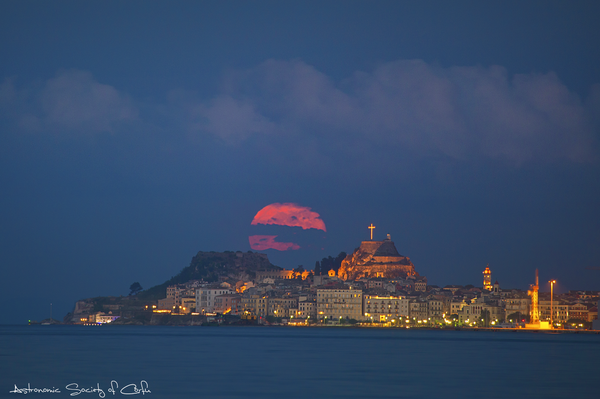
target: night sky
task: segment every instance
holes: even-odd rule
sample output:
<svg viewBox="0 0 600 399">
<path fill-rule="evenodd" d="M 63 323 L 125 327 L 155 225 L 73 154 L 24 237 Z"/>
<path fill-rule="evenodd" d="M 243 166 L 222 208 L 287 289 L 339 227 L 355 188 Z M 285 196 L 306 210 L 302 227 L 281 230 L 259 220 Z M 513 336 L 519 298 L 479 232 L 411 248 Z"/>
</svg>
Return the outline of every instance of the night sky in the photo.
<svg viewBox="0 0 600 399">
<path fill-rule="evenodd" d="M 262 250 L 276 266 L 313 268 L 316 260 L 352 251 L 371 235 L 367 226 L 375 224 L 374 239 L 384 239 L 389 232 L 401 255 L 410 257 L 419 273 L 434 285 L 480 284 L 486 263 L 502 288 L 528 288 L 538 267 L 542 291 L 549 291 L 548 280 L 556 278 L 558 293 L 573 289 L 600 289 L 600 270 L 585 269 L 600 266 L 600 2 L 531 1 L 465 2 L 305 1 L 300 2 L 0 1 L 0 296 L 3 306 L 0 323 L 23 323 L 48 317 L 53 302 L 53 316 L 61 320 L 78 299 L 103 295 L 128 295 L 130 284 L 138 280 L 145 289 L 161 283 L 185 268 L 198 251 L 251 250 L 249 236 L 277 236 L 277 242 L 292 243 L 287 251 Z M 292 204 L 318 215 L 325 228 L 252 223 L 260 209 L 275 204 Z"/>
</svg>

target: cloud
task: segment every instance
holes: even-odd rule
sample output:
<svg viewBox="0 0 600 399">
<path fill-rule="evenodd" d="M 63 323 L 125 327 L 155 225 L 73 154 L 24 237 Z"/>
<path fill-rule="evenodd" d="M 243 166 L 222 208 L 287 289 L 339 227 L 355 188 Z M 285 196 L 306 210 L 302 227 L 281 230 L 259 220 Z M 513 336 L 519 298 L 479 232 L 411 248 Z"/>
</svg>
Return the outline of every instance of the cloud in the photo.
<svg viewBox="0 0 600 399">
<path fill-rule="evenodd" d="M 111 86 L 97 82 L 91 73 L 77 70 L 60 71 L 54 78 L 48 80 L 41 85 L 22 88 L 15 88 L 14 79 L 7 79 L 0 87 L 0 106 L 12 117 L 18 119 L 18 125 L 25 130 L 48 130 L 58 132 L 86 133 L 109 132 L 114 132 L 119 124 L 136 120 L 138 116 L 138 111 L 129 97 Z"/>
<path fill-rule="evenodd" d="M 197 121 L 192 125 L 192 130 L 203 130 L 208 132 L 230 144 L 239 143 L 250 136 L 253 133 L 269 133 L 273 128 L 272 123 L 265 117 L 255 112 L 253 105 L 251 103 L 237 100 L 228 96 L 224 95 L 210 101 L 209 106 L 199 105 L 192 111 L 193 115 L 193 119 Z"/>
<path fill-rule="evenodd" d="M 321 146 L 332 144 L 351 155 L 361 155 L 360 150 L 369 151 L 374 147 L 395 151 L 408 151 L 419 156 L 441 154 L 456 159 L 492 158 L 517 165 L 530 161 L 553 162 L 557 160 L 588 162 L 597 159 L 596 131 L 598 127 L 580 98 L 563 84 L 554 73 L 509 75 L 502 66 L 440 68 L 419 60 L 405 60 L 382 64 L 371 72 L 357 72 L 351 77 L 337 84 L 323 73 L 300 61 L 278 61 L 270 60 L 250 70 L 230 74 L 223 85 L 223 92 L 198 108 L 203 119 L 202 130 L 225 140 L 235 138 L 236 144 L 255 136 L 271 142 L 296 142 L 296 148 L 310 151 L 311 140 Z"/>
<path fill-rule="evenodd" d="M 169 132 L 179 130 L 191 133 L 190 142 L 206 144 L 205 138 L 215 138 L 226 146 L 234 146 L 277 163 L 287 163 L 300 170 L 329 170 L 346 161 L 362 168 L 369 158 L 388 164 L 410 156 L 413 160 L 434 157 L 465 161 L 493 159 L 516 166 L 529 162 L 595 162 L 598 157 L 598 132 L 600 125 L 600 89 L 593 87 L 585 101 L 566 87 L 554 73 L 510 75 L 502 66 L 440 67 L 428 64 L 421 60 L 403 60 L 381 64 L 372 71 L 357 71 L 348 78 L 338 82 L 312 66 L 298 60 L 288 61 L 269 60 L 253 68 L 226 74 L 219 92 L 207 99 L 194 99 L 187 95 L 163 104 L 145 104 L 146 114 L 140 118 L 137 103 L 117 88 L 99 82 L 88 72 L 76 70 L 59 71 L 56 76 L 44 82 L 17 87 L 14 79 L 6 79 L 0 86 L 0 116 L 22 130 L 77 134 L 121 131 L 132 126 L 157 127 L 154 131 Z"/>
<path fill-rule="evenodd" d="M 319 214 L 313 211 L 309 208 L 292 203 L 274 203 L 264 207 L 256 214 L 250 225 L 264 224 L 265 225 L 277 225 L 295 227 L 300 227 L 303 229 L 316 229 L 326 231 L 326 226 Z"/>
<path fill-rule="evenodd" d="M 275 241 L 276 235 L 254 235 L 249 237 L 249 242 L 252 249 L 256 250 L 260 250 L 275 249 L 280 251 L 295 250 L 300 249 L 300 246 L 294 243 L 284 243 Z"/>
<path fill-rule="evenodd" d="M 135 119 L 138 111 L 133 107 L 128 97 L 118 92 L 114 87 L 96 82 L 90 73 L 76 70 L 62 71 L 54 78 L 49 80 L 46 84 L 40 95 L 43 110 L 48 124 L 74 129 L 82 129 L 98 131 L 111 131 L 115 123 Z"/>
</svg>

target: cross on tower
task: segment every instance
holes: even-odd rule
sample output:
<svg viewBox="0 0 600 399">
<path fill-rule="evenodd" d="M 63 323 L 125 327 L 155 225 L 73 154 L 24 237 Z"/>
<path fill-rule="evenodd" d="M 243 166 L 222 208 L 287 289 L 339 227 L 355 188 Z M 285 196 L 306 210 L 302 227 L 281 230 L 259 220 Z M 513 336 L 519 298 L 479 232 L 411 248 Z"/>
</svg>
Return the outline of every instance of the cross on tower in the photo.
<svg viewBox="0 0 600 399">
<path fill-rule="evenodd" d="M 374 230 L 376 226 L 374 226 L 371 222 L 371 225 L 367 227 L 372 231 L 370 231 L 371 235 L 371 240 L 373 240 L 373 228 Z"/>
</svg>

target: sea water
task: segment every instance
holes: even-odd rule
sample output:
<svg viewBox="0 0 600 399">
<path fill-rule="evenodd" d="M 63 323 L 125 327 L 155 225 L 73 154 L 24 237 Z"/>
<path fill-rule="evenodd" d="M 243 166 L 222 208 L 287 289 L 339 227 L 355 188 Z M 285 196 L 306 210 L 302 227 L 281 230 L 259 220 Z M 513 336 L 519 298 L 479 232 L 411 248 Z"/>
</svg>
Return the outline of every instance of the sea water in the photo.
<svg viewBox="0 0 600 399">
<path fill-rule="evenodd" d="M 0 326 L 0 397 L 74 397 L 81 398 L 142 396 L 152 398 L 473 398 L 600 398 L 600 334 L 565 334 L 352 328 L 244 327 L 90 326 L 52 326 Z"/>
</svg>

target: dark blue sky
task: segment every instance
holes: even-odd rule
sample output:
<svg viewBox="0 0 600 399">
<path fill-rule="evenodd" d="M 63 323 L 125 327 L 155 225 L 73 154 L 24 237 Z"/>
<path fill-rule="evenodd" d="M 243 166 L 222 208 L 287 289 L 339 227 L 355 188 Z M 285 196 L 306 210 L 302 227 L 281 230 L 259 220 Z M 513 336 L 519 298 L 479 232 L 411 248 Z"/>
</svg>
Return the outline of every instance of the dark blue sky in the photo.
<svg viewBox="0 0 600 399">
<path fill-rule="evenodd" d="M 0 297 L 5 305 L 0 323 L 19 323 L 47 317 L 51 301 L 57 318 L 64 316 L 78 298 L 125 294 L 134 280 L 148 288 L 178 273 L 197 251 L 249 250 L 248 235 L 277 233 L 283 241 L 296 240 L 302 247 L 296 251 L 266 251 L 273 263 L 283 267 L 312 266 L 322 257 L 351 251 L 370 235 L 367 226 L 373 222 L 378 240 L 390 233 L 401 254 L 409 256 L 430 284 L 479 284 L 487 262 L 502 287 L 526 288 L 538 267 L 542 283 L 556 278 L 558 290 L 600 289 L 600 272 L 585 269 L 600 266 L 600 51 L 600 6 L 591 2 L 374 2 L 345 1 L 335 2 L 54 2 L 2 1 L 0 7 Z M 328 232 L 249 225 L 258 210 L 272 203 L 294 202 L 321 214 Z"/>
</svg>

